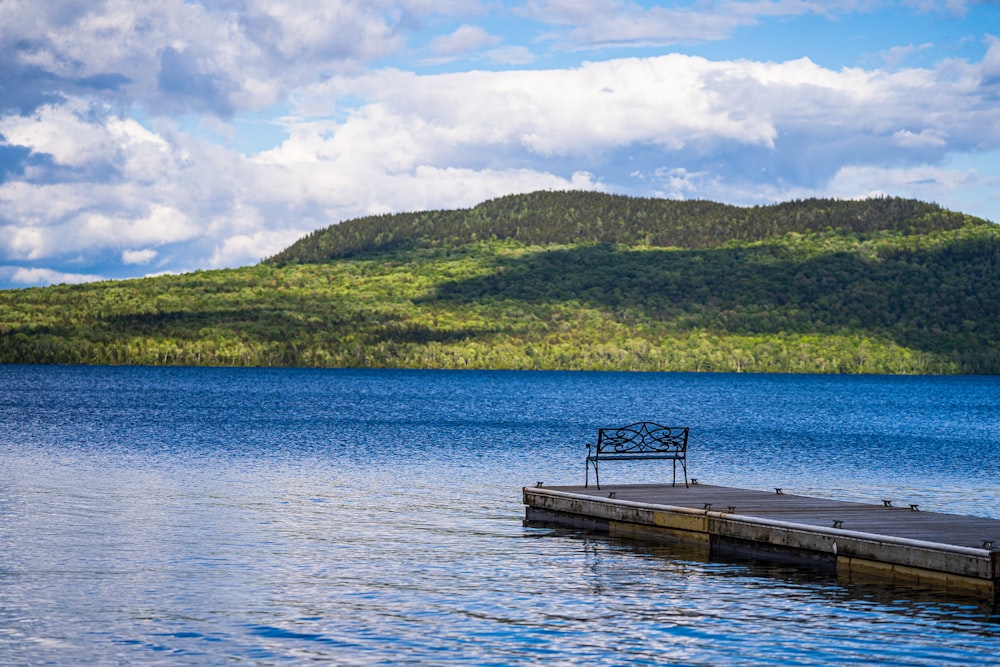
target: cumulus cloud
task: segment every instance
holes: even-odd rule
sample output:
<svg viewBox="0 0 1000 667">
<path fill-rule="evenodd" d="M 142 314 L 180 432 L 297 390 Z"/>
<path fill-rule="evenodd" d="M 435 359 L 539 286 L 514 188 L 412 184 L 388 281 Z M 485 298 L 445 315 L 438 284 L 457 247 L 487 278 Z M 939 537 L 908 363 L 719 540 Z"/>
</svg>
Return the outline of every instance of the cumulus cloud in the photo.
<svg viewBox="0 0 1000 667">
<path fill-rule="evenodd" d="M 45 105 L 29 115 L 11 115 L 0 118 L 0 131 L 8 143 L 28 150 L 31 154 L 47 156 L 54 164 L 69 167 L 83 167 L 98 168 L 105 164 L 110 169 L 122 169 L 121 175 L 135 177 L 149 176 L 147 171 L 156 167 L 166 148 L 165 141 L 133 120 L 115 117 L 101 112 L 106 110 L 78 99 L 72 99 L 60 105 Z M 94 121 L 101 115 L 100 123 Z"/>
<path fill-rule="evenodd" d="M 393 159 L 407 161 L 417 146 L 441 155 L 460 145 L 486 145 L 515 148 L 540 156 L 588 155 L 609 148 L 645 141 L 676 150 L 703 137 L 726 138 L 753 144 L 771 145 L 776 131 L 767 113 L 751 113 L 743 102 L 734 110 L 724 104 L 730 101 L 723 85 L 706 87 L 706 78 L 725 75 L 733 64 L 715 64 L 701 58 L 674 55 L 651 59 L 636 59 L 587 64 L 577 69 L 522 72 L 476 72 L 422 77 L 406 72 L 383 70 L 364 77 L 332 80 L 315 91 L 321 95 L 359 94 L 371 101 L 338 130 L 338 139 L 362 131 L 370 142 L 391 144 Z"/>
<path fill-rule="evenodd" d="M 980 75 L 977 66 L 949 64 L 937 70 L 909 70 L 893 73 L 856 69 L 830 70 L 805 59 L 780 63 L 717 61 L 675 54 L 661 57 L 588 63 L 575 69 L 522 72 L 477 72 L 429 76 L 385 69 L 359 77 L 336 77 L 311 92 L 332 107 L 340 96 L 356 95 L 369 101 L 331 132 L 291 140 L 268 155 L 273 160 L 294 159 L 306 146 L 317 155 L 349 156 L 353 146 L 370 145 L 385 169 L 406 169 L 421 161 L 486 167 L 493 160 L 534 159 L 551 165 L 568 159 L 599 162 L 623 154 L 661 159 L 665 152 L 685 160 L 718 159 L 719 149 L 761 161 L 763 166 L 786 169 L 792 162 L 828 162 L 827 177 L 846 161 L 865 163 L 890 156 L 905 161 L 915 148 L 921 161 L 930 154 L 998 144 L 997 113 L 987 95 L 977 92 Z M 313 99 L 310 108 L 323 106 Z"/>
<path fill-rule="evenodd" d="M 349 69 L 398 51 L 402 43 L 394 25 L 399 8 L 358 0 L 341 0 L 319 3 L 302 0 L 233 0 L 220 7 L 181 0 L 95 0 L 91 2 L 7 0 L 0 7 L 0 53 L 5 57 L 1 78 L 7 106 L 27 113 L 64 97 L 99 92 L 104 97 L 138 102 L 156 113 L 208 111 L 224 117 L 278 100 L 290 89 L 325 72 Z"/>
</svg>

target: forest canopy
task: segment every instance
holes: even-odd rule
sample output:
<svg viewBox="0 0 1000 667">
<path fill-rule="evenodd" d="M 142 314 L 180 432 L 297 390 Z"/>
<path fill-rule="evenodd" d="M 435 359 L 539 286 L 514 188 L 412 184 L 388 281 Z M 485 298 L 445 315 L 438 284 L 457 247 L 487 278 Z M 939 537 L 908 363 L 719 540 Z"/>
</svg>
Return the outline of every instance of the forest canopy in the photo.
<svg viewBox="0 0 1000 667">
<path fill-rule="evenodd" d="M 371 216 L 317 230 L 270 259 L 268 263 L 313 262 L 388 250 L 463 244 L 486 240 L 513 240 L 528 245 L 573 244 L 598 243 L 669 248 L 708 249 L 731 243 L 749 243 L 793 232 L 802 234 L 832 232 L 862 237 L 882 232 L 910 235 L 955 229 L 988 222 L 915 200 L 884 197 L 861 200 L 812 199 L 768 206 L 740 207 L 709 202 L 635 198 L 585 191 L 563 192 L 543 191 L 525 195 L 513 195 L 491 200 L 470 209 Z"/>
</svg>

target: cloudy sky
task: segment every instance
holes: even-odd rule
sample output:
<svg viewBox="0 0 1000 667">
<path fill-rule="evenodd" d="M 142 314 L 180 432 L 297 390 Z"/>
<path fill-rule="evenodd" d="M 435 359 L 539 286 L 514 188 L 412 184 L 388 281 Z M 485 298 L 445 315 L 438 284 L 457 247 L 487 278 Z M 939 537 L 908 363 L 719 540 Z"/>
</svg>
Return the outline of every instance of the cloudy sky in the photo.
<svg viewBox="0 0 1000 667">
<path fill-rule="evenodd" d="M 541 189 L 589 189 L 634 195 L 758 204 L 808 197 L 856 197 L 879 193 L 918 198 L 1000 222 L 1000 3 L 996 0 L 707 0 L 663 2 L 596 0 L 0 0 L 0 289 L 255 264 L 317 227 L 372 213 L 470 206 L 492 197 Z"/>
</svg>

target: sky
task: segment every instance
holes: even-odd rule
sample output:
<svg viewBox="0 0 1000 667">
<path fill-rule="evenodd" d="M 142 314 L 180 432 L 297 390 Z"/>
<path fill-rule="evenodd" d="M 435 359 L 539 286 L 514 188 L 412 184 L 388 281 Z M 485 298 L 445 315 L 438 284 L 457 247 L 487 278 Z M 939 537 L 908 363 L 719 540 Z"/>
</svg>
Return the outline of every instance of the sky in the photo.
<svg viewBox="0 0 1000 667">
<path fill-rule="evenodd" d="M 630 195 L 757 205 L 813 197 L 909 196 L 1000 223 L 1000 0 L 707 0 L 664 2 L 618 0 L 0 0 L 0 289 L 137 277 L 256 264 L 315 229 L 369 214 L 470 207 L 490 198 L 538 190 L 583 189 Z"/>
</svg>

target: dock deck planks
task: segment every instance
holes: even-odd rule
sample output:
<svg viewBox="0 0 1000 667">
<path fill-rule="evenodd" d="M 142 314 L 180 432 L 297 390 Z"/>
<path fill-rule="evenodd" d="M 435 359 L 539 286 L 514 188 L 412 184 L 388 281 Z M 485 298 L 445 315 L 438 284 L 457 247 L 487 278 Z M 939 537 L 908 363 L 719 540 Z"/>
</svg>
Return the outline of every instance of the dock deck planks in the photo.
<svg viewBox="0 0 1000 667">
<path fill-rule="evenodd" d="M 1000 579 L 1000 520 L 911 509 L 908 502 L 895 499 L 893 504 L 851 502 L 781 493 L 697 484 L 691 485 L 603 485 L 601 489 L 579 486 L 525 487 L 526 519 L 578 525 L 610 526 L 622 534 L 709 541 L 714 545 L 738 543 L 742 547 L 758 547 L 763 555 L 782 549 L 829 560 L 839 571 L 864 568 L 897 580 L 908 575 L 919 581 L 938 580 L 953 587 L 958 581 L 997 597 Z"/>
<path fill-rule="evenodd" d="M 912 511 L 907 503 L 894 502 L 893 506 L 817 498 L 786 493 L 767 492 L 698 484 L 689 487 L 664 485 L 636 485 L 622 486 L 604 485 L 601 489 L 577 487 L 548 487 L 601 498 L 614 491 L 618 500 L 628 500 L 650 504 L 702 509 L 709 502 L 713 511 L 754 516 L 815 526 L 832 527 L 834 520 L 842 521 L 844 529 L 982 549 L 985 540 L 993 540 L 1000 548 L 1000 520 L 925 511 Z"/>
</svg>

